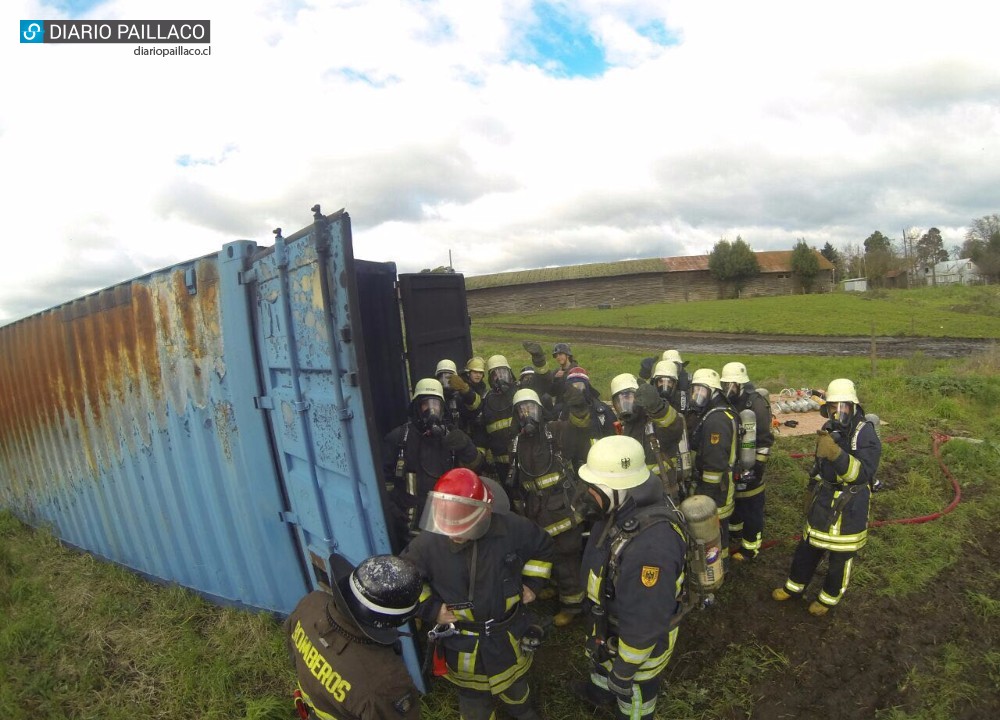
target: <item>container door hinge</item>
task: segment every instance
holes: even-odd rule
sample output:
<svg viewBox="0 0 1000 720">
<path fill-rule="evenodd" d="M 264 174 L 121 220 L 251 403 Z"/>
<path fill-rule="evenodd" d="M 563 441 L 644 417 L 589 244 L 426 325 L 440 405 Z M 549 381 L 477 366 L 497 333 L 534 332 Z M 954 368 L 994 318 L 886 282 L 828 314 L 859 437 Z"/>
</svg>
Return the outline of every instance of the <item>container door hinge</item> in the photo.
<svg viewBox="0 0 1000 720">
<path fill-rule="evenodd" d="M 254 398 L 254 405 L 256 409 L 261 410 L 265 409 L 270 410 L 274 408 L 272 399 L 268 396 L 259 396 Z"/>
<path fill-rule="evenodd" d="M 299 520 L 297 514 L 291 511 L 281 511 L 278 513 L 280 521 L 286 524 L 295 525 L 300 525 Z"/>
</svg>

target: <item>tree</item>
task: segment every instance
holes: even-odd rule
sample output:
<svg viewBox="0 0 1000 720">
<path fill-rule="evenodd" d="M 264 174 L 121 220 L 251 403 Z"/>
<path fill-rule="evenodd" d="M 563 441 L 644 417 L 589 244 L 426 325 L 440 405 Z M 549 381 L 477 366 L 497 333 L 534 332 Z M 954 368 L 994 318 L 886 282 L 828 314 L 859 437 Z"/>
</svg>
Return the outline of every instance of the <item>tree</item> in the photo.
<svg viewBox="0 0 1000 720">
<path fill-rule="evenodd" d="M 820 271 L 819 261 L 816 255 L 816 251 L 807 244 L 804 239 L 800 238 L 793 249 L 791 257 L 791 269 L 797 277 L 805 293 L 809 293 Z"/>
<path fill-rule="evenodd" d="M 892 245 L 891 241 L 879 231 L 874 231 L 864 242 L 864 249 L 866 254 L 881 251 L 889 253 Z"/>
<path fill-rule="evenodd" d="M 715 244 L 709 256 L 709 271 L 713 277 L 723 283 L 732 283 L 737 298 L 749 280 L 760 273 L 760 267 L 756 256 L 748 244 L 739 235 L 736 240 L 731 243 L 723 238 Z"/>
<path fill-rule="evenodd" d="M 848 243 L 843 249 L 841 256 L 842 267 L 840 267 L 842 278 L 857 278 L 866 276 L 864 264 L 864 255 L 860 246 L 856 243 Z"/>
<path fill-rule="evenodd" d="M 820 254 L 836 267 L 838 275 L 842 274 L 842 263 L 843 261 L 840 253 L 828 241 L 820 252 Z"/>
<path fill-rule="evenodd" d="M 936 273 L 934 266 L 938 263 L 948 260 L 948 253 L 944 246 L 942 237 L 938 228 L 932 227 L 917 241 L 916 252 L 917 257 L 921 264 L 932 269 L 932 281 L 936 285 Z"/>
<path fill-rule="evenodd" d="M 966 241 L 963 247 L 963 252 L 968 250 L 968 256 L 976 265 L 982 275 L 994 281 L 1000 280 L 1000 214 L 995 214 L 974 220 L 966 234 Z"/>
<path fill-rule="evenodd" d="M 896 269 L 896 255 L 891 240 L 879 231 L 874 231 L 864 242 L 864 268 L 870 289 L 882 286 L 886 274 L 891 270 Z"/>
</svg>

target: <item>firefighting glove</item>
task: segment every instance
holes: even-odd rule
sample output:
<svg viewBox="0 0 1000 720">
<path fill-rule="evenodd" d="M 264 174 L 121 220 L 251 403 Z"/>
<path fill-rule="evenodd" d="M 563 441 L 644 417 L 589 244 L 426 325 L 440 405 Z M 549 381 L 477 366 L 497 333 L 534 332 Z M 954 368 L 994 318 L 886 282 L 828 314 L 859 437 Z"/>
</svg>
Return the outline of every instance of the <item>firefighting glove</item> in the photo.
<svg viewBox="0 0 1000 720">
<path fill-rule="evenodd" d="M 666 401 L 660 396 L 655 387 L 648 384 L 641 384 L 635 393 L 635 405 L 646 410 L 647 414 L 652 417 L 657 417 L 661 415 L 665 409 Z"/>
<path fill-rule="evenodd" d="M 467 394 L 470 390 L 469 384 L 458 374 L 451 374 L 448 380 L 449 387 L 463 395 Z"/>
<path fill-rule="evenodd" d="M 457 452 L 461 450 L 471 443 L 471 440 L 466 433 L 456 428 L 449 431 L 445 436 L 443 442 L 444 446 L 449 450 L 453 452 Z"/>
<path fill-rule="evenodd" d="M 627 680 L 620 678 L 612 672 L 609 674 L 607 682 L 609 691 L 621 702 L 628 703 L 632 702 L 634 684 L 632 679 Z"/>
<path fill-rule="evenodd" d="M 563 399 L 570 412 L 576 415 L 583 415 L 586 411 L 588 406 L 586 398 L 580 389 L 572 385 L 567 385 L 563 392 Z"/>
<path fill-rule="evenodd" d="M 545 366 L 546 362 L 545 356 L 539 343 L 531 341 L 526 341 L 521 344 L 525 351 L 529 353 L 531 357 L 534 366 L 540 368 Z"/>
<path fill-rule="evenodd" d="M 641 361 L 639 377 L 644 380 L 648 380 L 651 378 L 653 369 L 657 358 L 651 357 L 647 357 Z"/>
<path fill-rule="evenodd" d="M 831 435 L 827 432 L 821 432 L 818 439 L 816 449 L 816 456 L 832 462 L 836 460 L 840 455 L 843 452 Z"/>
</svg>

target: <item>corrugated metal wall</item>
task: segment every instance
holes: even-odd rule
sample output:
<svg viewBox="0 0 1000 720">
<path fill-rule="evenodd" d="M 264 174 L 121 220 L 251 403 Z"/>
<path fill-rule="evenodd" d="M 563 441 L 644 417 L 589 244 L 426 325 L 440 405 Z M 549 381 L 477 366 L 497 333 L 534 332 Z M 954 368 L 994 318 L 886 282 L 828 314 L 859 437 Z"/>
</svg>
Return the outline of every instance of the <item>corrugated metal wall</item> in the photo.
<svg viewBox="0 0 1000 720">
<path fill-rule="evenodd" d="M 286 613 L 306 590 L 307 581 L 294 533 L 278 516 L 286 507 L 265 420 L 253 406 L 257 382 L 249 304 L 238 275 L 256 245 L 242 241 L 225 246 L 223 252 L 153 273 L 0 328 L 0 504 L 32 524 L 49 524 L 62 540 L 152 577 L 182 584 L 220 601 Z"/>
</svg>

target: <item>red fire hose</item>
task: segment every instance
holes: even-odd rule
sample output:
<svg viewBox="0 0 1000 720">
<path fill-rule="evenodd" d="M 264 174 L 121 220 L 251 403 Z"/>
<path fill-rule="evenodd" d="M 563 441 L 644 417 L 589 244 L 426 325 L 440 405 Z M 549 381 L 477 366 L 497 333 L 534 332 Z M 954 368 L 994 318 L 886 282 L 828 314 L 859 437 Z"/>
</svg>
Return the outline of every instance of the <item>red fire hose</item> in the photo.
<svg viewBox="0 0 1000 720">
<path fill-rule="evenodd" d="M 958 482 L 949 469 L 942 461 L 940 449 L 943 444 L 949 441 L 951 437 L 945 434 L 936 432 L 931 434 L 933 439 L 933 452 L 938 463 L 944 474 L 950 481 L 954 492 L 954 496 L 950 503 L 940 511 L 923 516 L 918 517 L 886 519 L 872 522 L 869 526 L 876 527 L 894 524 L 920 524 L 937 519 L 953 511 L 961 501 L 961 490 Z M 761 550 L 777 545 L 780 540 L 772 540 L 762 543 Z M 892 436 L 885 439 L 885 442 L 894 442 L 905 439 L 907 436 Z M 813 457 L 807 453 L 791 453 L 789 457 L 796 458 Z M 796 535 L 792 539 L 797 541 L 801 539 L 801 535 Z"/>
</svg>

